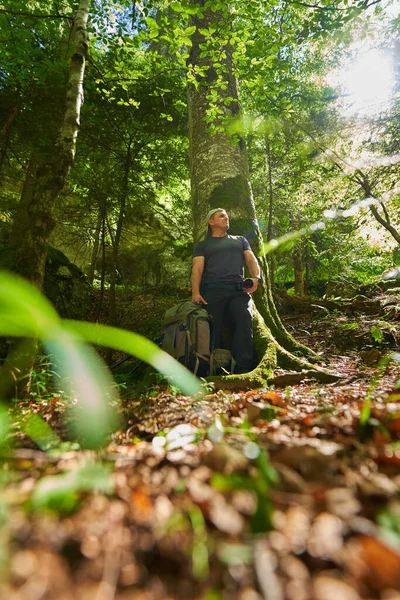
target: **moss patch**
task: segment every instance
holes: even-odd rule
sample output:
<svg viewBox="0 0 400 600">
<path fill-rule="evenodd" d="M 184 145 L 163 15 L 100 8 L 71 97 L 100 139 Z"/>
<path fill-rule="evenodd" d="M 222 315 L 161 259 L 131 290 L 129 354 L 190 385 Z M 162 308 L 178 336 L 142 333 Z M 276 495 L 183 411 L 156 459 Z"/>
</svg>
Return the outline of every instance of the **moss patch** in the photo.
<svg viewBox="0 0 400 600">
<path fill-rule="evenodd" d="M 225 179 L 222 183 L 214 188 L 209 199 L 209 204 L 211 208 L 216 208 L 220 206 L 230 209 L 237 206 L 240 207 L 249 203 L 250 197 L 250 192 L 247 178 L 242 175 L 238 175 L 236 176 Z"/>
</svg>

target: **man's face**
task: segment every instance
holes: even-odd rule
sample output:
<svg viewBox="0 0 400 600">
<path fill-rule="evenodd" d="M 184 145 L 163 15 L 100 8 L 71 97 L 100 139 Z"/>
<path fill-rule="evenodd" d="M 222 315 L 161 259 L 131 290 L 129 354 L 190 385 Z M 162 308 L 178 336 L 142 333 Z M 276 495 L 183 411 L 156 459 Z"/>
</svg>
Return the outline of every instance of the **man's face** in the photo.
<svg viewBox="0 0 400 600">
<path fill-rule="evenodd" d="M 209 225 L 216 226 L 227 229 L 229 228 L 229 219 L 228 214 L 224 211 L 218 211 L 213 215 L 209 221 Z"/>
</svg>

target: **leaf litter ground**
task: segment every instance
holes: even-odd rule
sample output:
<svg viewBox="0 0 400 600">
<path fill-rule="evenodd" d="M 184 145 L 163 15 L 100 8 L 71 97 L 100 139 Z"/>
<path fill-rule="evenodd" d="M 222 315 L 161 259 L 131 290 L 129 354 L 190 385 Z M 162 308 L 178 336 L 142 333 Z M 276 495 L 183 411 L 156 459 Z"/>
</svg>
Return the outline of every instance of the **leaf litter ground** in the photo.
<svg viewBox="0 0 400 600">
<path fill-rule="evenodd" d="M 6 600 L 156 600 L 160 599 L 317 600 L 400 599 L 400 388 L 400 365 L 396 361 L 382 362 L 383 350 L 364 343 L 372 323 L 356 330 L 362 341 L 357 347 L 354 330 L 341 328 L 340 319 L 318 320 L 304 317 L 286 322 L 297 338 L 324 354 L 343 380 L 326 386 L 310 380 L 286 388 L 210 393 L 197 400 L 154 387 L 145 397 L 135 398 L 126 393 L 123 410 L 127 425 L 101 453 L 78 451 L 71 445 L 60 454 L 41 452 L 22 437 L 3 462 L 3 478 L 7 484 L 3 492 L 1 542 L 3 570 L 0 598 Z M 58 399 L 33 405 L 56 431 L 63 431 L 64 402 Z M 90 482 L 75 486 L 65 480 L 51 492 L 51 477 L 99 464 L 100 471 L 81 471 Z M 42 484 L 42 494 L 34 493 Z"/>
</svg>

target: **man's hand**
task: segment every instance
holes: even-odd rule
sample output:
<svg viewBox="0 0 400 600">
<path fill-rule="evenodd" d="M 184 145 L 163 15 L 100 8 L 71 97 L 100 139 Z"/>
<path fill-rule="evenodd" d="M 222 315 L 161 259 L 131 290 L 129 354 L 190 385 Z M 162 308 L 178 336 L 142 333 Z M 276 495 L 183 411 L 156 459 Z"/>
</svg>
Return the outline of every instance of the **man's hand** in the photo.
<svg viewBox="0 0 400 600">
<path fill-rule="evenodd" d="M 244 288 L 243 291 L 250 294 L 256 291 L 259 283 L 257 278 L 251 278 L 253 282 L 253 286 L 250 288 Z"/>
<path fill-rule="evenodd" d="M 192 302 L 196 304 L 203 304 L 207 305 L 208 304 L 205 300 L 200 294 L 201 293 L 193 293 L 192 296 Z"/>
</svg>

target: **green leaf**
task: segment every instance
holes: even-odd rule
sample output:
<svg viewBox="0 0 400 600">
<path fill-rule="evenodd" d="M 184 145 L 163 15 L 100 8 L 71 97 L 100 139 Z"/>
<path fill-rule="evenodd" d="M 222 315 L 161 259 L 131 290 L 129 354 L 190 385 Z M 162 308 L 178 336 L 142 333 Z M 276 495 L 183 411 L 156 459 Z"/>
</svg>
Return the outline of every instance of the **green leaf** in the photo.
<svg viewBox="0 0 400 600">
<path fill-rule="evenodd" d="M 55 310 L 47 299 L 33 286 L 21 278 L 9 273 L 0 271 L 0 312 L 1 316 L 0 325 L 0 335 L 14 335 L 7 332 L 7 327 L 12 327 L 21 333 L 15 335 L 34 335 L 45 336 L 51 330 L 57 329 L 60 324 L 60 319 Z"/>
<path fill-rule="evenodd" d="M 201 391 L 200 381 L 182 365 L 162 350 L 152 342 L 140 335 L 117 328 L 108 326 L 70 320 L 63 320 L 63 325 L 67 330 L 88 342 L 106 347 L 110 347 L 135 356 L 141 360 L 146 362 L 165 375 L 171 382 L 180 387 L 187 395 L 194 395 Z"/>
<path fill-rule="evenodd" d="M 159 29 L 159 27 L 155 20 L 151 17 L 147 17 L 146 20 L 147 26 L 148 24 L 149 29 Z"/>
<path fill-rule="evenodd" d="M 60 475 L 44 478 L 39 481 L 34 490 L 31 498 L 31 502 L 34 509 L 46 509 L 58 512 L 70 513 L 77 508 L 79 500 L 78 492 L 83 491 L 100 491 L 106 494 L 112 493 L 114 487 L 111 476 L 111 467 L 107 467 L 100 463 L 87 463 L 73 471 L 68 472 Z"/>
<path fill-rule="evenodd" d="M 34 441 L 41 450 L 46 451 L 61 444 L 61 440 L 44 419 L 39 415 L 34 413 L 27 416 L 21 425 L 21 429 L 30 439 Z"/>
<path fill-rule="evenodd" d="M 170 3 L 171 9 L 178 13 L 184 12 L 182 11 L 184 10 L 181 3 L 179 2 L 174 1 Z"/>
<path fill-rule="evenodd" d="M 191 27 L 187 27 L 184 31 L 184 35 L 186 36 L 190 36 L 194 34 L 196 30 L 196 26 L 189 26 Z"/>
</svg>

